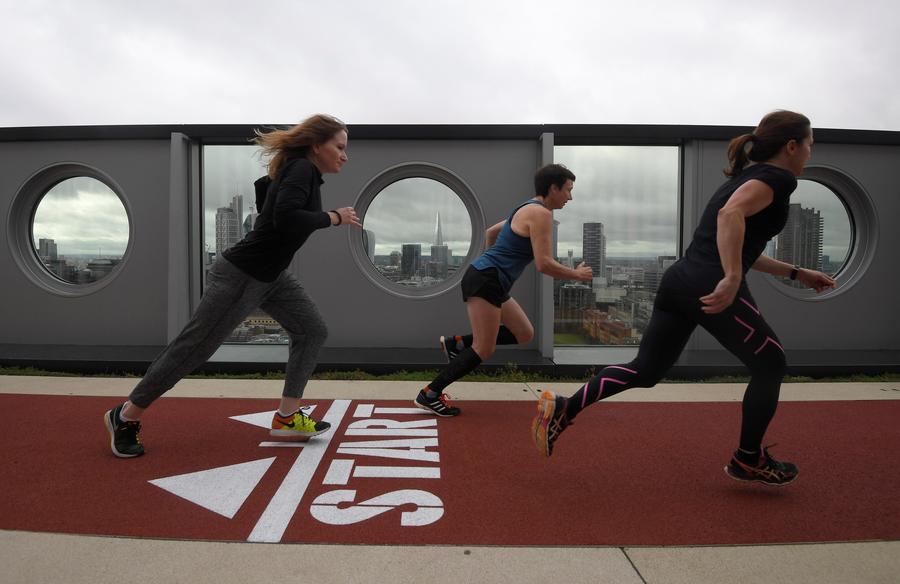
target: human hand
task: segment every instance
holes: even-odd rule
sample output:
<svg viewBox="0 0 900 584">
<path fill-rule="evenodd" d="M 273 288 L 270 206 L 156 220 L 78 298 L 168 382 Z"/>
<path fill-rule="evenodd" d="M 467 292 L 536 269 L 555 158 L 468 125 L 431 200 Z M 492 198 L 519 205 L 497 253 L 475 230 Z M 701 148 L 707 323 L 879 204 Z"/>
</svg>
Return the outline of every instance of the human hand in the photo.
<svg viewBox="0 0 900 584">
<path fill-rule="evenodd" d="M 727 276 L 720 280 L 713 292 L 700 298 L 700 300 L 704 305 L 701 310 L 707 314 L 716 314 L 725 310 L 733 303 L 738 291 L 740 287 L 741 279 L 728 277 Z"/>
<path fill-rule="evenodd" d="M 818 271 L 801 268 L 798 272 L 796 279 L 809 288 L 815 289 L 818 294 L 829 288 L 834 289 L 836 286 L 836 282 L 833 278 L 822 272 Z"/>
<path fill-rule="evenodd" d="M 576 279 L 582 281 L 591 281 L 593 278 L 593 272 L 591 267 L 582 262 L 575 268 L 576 274 Z"/>
<path fill-rule="evenodd" d="M 359 220 L 354 209 L 351 207 L 344 207 L 342 208 L 334 209 L 333 212 L 338 214 L 340 221 L 336 222 L 332 219 L 332 225 L 354 225 L 358 227 L 363 227 Z"/>
</svg>

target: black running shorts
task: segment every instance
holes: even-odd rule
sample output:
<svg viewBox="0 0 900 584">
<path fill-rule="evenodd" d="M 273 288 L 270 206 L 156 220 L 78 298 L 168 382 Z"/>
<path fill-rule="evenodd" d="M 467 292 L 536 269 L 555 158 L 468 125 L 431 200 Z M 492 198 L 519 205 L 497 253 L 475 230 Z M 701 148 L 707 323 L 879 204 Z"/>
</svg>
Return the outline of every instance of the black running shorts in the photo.
<svg viewBox="0 0 900 584">
<path fill-rule="evenodd" d="M 478 297 L 486 300 L 498 308 L 501 307 L 502 303 L 510 299 L 510 296 L 504 292 L 500 282 L 497 268 L 487 268 L 483 270 L 479 270 L 470 265 L 467 269 L 461 281 L 461 290 L 464 301 L 468 301 L 469 297 Z"/>
</svg>

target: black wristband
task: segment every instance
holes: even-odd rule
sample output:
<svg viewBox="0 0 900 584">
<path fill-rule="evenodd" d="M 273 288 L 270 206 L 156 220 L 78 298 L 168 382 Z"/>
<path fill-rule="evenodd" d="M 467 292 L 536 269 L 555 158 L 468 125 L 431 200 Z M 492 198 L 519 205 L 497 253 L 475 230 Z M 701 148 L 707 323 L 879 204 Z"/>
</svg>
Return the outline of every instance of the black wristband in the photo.
<svg viewBox="0 0 900 584">
<path fill-rule="evenodd" d="M 333 224 L 336 226 L 341 224 L 342 223 L 342 219 L 340 213 L 336 210 L 330 210 L 329 213 L 333 212 L 337 215 L 338 219 L 338 220 L 336 224 Z"/>
<path fill-rule="evenodd" d="M 789 278 L 791 280 L 796 280 L 798 274 L 800 269 L 800 267 L 796 265 L 792 267 Z"/>
</svg>

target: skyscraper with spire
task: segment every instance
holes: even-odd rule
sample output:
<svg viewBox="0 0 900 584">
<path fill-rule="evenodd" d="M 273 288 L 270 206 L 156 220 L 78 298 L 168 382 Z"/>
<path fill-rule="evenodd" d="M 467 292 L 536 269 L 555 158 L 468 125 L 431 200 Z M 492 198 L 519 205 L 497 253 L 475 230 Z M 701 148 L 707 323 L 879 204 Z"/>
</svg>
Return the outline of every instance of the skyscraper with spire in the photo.
<svg viewBox="0 0 900 584">
<path fill-rule="evenodd" d="M 444 244 L 440 217 L 440 213 L 437 211 L 433 245 L 431 247 L 431 255 L 429 271 L 434 277 L 443 279 L 447 277 L 450 257 L 448 246 Z"/>
</svg>

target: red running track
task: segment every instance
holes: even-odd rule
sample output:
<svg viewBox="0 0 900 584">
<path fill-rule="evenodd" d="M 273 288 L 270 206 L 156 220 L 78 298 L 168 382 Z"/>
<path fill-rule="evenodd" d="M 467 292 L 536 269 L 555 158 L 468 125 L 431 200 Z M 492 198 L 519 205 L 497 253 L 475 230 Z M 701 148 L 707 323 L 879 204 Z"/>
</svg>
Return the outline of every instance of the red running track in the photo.
<svg viewBox="0 0 900 584">
<path fill-rule="evenodd" d="M 0 395 L 0 474 L 0 529 L 181 539 L 388 544 L 670 546 L 900 539 L 900 500 L 895 493 L 900 477 L 900 401 L 782 402 L 768 435 L 780 444 L 773 454 L 796 462 L 802 471 L 796 483 L 782 489 L 734 482 L 721 471 L 736 440 L 741 406 L 733 403 L 606 403 L 587 410 L 559 441 L 552 460 L 540 458 L 529 439 L 534 403 L 462 401 L 463 415 L 453 419 L 406 413 L 383 414 L 379 408 L 410 408 L 409 401 L 316 400 L 316 416 L 332 416 L 337 428 L 301 448 L 260 446 L 270 439 L 264 429 L 229 417 L 260 412 L 274 406 L 274 400 L 169 398 L 158 401 L 145 420 L 146 457 L 118 460 L 110 452 L 101 414 L 119 401 L 115 398 L 17 395 Z"/>
</svg>

